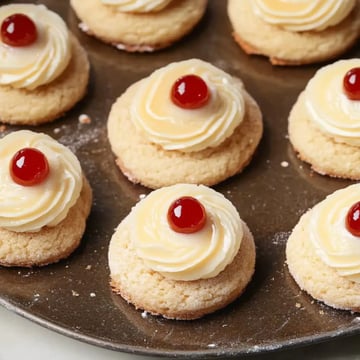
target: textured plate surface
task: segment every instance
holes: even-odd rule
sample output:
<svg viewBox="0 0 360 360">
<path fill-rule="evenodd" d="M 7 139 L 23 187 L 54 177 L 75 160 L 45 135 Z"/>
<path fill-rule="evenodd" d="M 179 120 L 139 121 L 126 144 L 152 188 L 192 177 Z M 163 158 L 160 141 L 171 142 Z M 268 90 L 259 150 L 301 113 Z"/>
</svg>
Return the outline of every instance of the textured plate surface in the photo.
<svg viewBox="0 0 360 360">
<path fill-rule="evenodd" d="M 274 68 L 263 58 L 246 56 L 231 39 L 231 29 L 226 14 L 226 2 L 222 0 L 210 0 L 205 18 L 192 34 L 170 49 L 151 54 L 126 54 L 85 35 L 78 30 L 76 18 L 66 1 L 44 0 L 35 3 L 43 3 L 63 17 L 88 52 L 92 67 L 90 88 L 85 99 L 61 119 L 50 125 L 38 127 L 33 130 L 46 132 L 73 150 L 79 158 L 94 190 L 94 204 L 82 245 L 70 258 L 57 264 L 39 269 L 0 269 L 0 303 L 5 306 L 45 326 L 72 337 L 97 345 L 122 351 L 156 355 L 200 357 L 264 352 L 359 332 L 360 322 L 356 315 L 346 312 L 333 310 L 316 302 L 299 290 L 287 271 L 284 261 L 284 248 L 289 233 L 301 214 L 331 192 L 350 183 L 317 175 L 297 159 L 287 140 L 287 115 L 300 91 L 319 66 L 310 66 L 298 68 Z M 107 247 L 114 228 L 148 189 L 130 184 L 117 169 L 106 136 L 106 120 L 112 103 L 133 82 L 146 76 L 156 69 L 171 62 L 197 56 L 243 79 L 247 88 L 261 106 L 264 115 L 265 133 L 258 150 L 249 167 L 241 174 L 217 186 L 235 205 L 255 236 L 257 248 L 257 264 L 254 278 L 244 295 L 225 309 L 200 320 L 189 322 L 163 320 L 138 311 L 111 293 L 108 283 Z M 81 124 L 78 119 L 80 114 L 88 114 L 92 120 L 90 124 Z M 347 57 L 359 56 L 359 50 L 353 50 Z M 7 127 L 5 133 L 18 128 Z"/>
</svg>

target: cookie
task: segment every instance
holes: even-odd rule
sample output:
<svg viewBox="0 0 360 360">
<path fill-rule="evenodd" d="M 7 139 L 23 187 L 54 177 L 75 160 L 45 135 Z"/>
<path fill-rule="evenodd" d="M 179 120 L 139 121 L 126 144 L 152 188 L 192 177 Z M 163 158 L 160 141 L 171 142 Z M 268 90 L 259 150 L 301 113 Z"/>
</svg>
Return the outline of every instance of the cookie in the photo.
<svg viewBox="0 0 360 360">
<path fill-rule="evenodd" d="M 135 1 L 111 0 L 71 0 L 71 5 L 76 14 L 81 21 L 80 28 L 88 34 L 96 37 L 106 43 L 111 44 L 119 49 L 131 52 L 149 52 L 161 49 L 169 46 L 182 38 L 192 30 L 198 23 L 204 15 L 207 5 L 207 0 L 160 0 L 156 1 L 150 0 Z"/>
<path fill-rule="evenodd" d="M 344 78 L 349 71 L 360 66 L 360 59 L 348 59 L 335 62 L 319 69 L 298 98 L 290 113 L 288 129 L 290 142 L 297 153 L 300 159 L 309 163 L 316 172 L 334 177 L 353 179 L 360 179 L 360 129 L 359 125 L 360 121 L 359 100 L 351 100 L 346 93 L 343 86 Z"/>
<path fill-rule="evenodd" d="M 167 65 L 155 71 L 148 77 L 132 85 L 117 100 L 113 105 L 108 118 L 108 136 L 113 151 L 117 158 L 116 162 L 121 170 L 130 181 L 152 188 L 157 188 L 178 183 L 200 183 L 210 186 L 218 183 L 242 171 L 249 163 L 261 139 L 263 128 L 261 112 L 256 102 L 246 91 L 241 81 L 210 64 L 198 59 L 191 59 Z M 181 83 L 188 75 L 194 76 L 208 91 L 209 98 L 206 103 L 195 109 L 184 108 L 175 104 L 171 96 L 175 83 L 180 79 L 180 92 L 182 87 Z"/>
<path fill-rule="evenodd" d="M 289 270 L 299 287 L 316 299 L 334 308 L 355 311 L 360 311 L 360 249 L 359 232 L 354 236 L 354 229 L 359 228 L 359 213 L 360 185 L 356 184 L 334 192 L 303 215 L 289 237 L 286 247 L 286 259 Z M 350 228 L 347 224 L 349 215 L 352 220 Z M 357 203 L 355 211 L 353 207 Z"/>
<path fill-rule="evenodd" d="M 26 130 L 21 130 L 7 135 L 0 140 L 0 174 L 1 178 L 0 205 L 0 266 L 20 266 L 25 267 L 40 266 L 56 262 L 69 256 L 78 246 L 85 230 L 86 220 L 90 211 L 92 199 L 92 192 L 90 186 L 83 173 L 79 162 L 76 157 L 70 150 L 47 135 Z"/>
<path fill-rule="evenodd" d="M 198 318 L 224 307 L 242 294 L 253 275 L 255 264 L 255 248 L 253 236 L 233 205 L 221 194 L 212 189 L 202 185 L 178 184 L 153 191 L 136 205 L 126 218 L 122 220 L 111 239 L 108 256 L 112 289 L 135 307 L 155 315 L 160 315 L 166 318 L 188 320 Z"/>
<path fill-rule="evenodd" d="M 3 42 L 12 40 L 1 39 L 2 45 L 0 49 L 0 55 L 3 60 L 0 64 L 0 122 L 16 125 L 37 125 L 55 120 L 61 116 L 83 98 L 86 92 L 89 79 L 89 62 L 85 51 L 75 37 L 70 33 L 62 19 L 43 5 L 22 4 L 0 6 L 0 23 L 8 22 L 16 24 L 16 18 L 8 18 L 16 14 L 26 15 L 34 25 L 36 36 L 34 42 L 21 46 L 9 45 Z"/>
<path fill-rule="evenodd" d="M 228 0 L 228 14 L 233 30 L 233 38 L 247 54 L 263 55 L 269 58 L 270 62 L 275 65 L 299 65 L 320 62 L 335 59 L 355 45 L 360 35 L 360 0 L 335 0 L 330 3 L 326 0 L 287 1 L 243 0 Z"/>
</svg>

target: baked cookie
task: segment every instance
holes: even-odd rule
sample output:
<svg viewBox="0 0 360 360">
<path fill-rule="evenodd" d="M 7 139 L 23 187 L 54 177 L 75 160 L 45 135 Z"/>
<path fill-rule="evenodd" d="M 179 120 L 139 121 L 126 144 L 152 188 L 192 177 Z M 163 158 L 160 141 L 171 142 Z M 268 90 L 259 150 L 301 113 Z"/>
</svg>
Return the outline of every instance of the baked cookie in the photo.
<svg viewBox="0 0 360 360">
<path fill-rule="evenodd" d="M 360 184 L 355 184 L 334 192 L 303 215 L 290 236 L 286 248 L 286 260 L 291 274 L 299 286 L 313 297 L 334 308 L 360 311 L 360 201 Z"/>
<path fill-rule="evenodd" d="M 112 289 L 135 307 L 156 315 L 161 315 L 166 318 L 188 320 L 197 318 L 224 307 L 238 297 L 252 278 L 255 264 L 255 247 L 252 235 L 235 208 L 223 195 L 203 185 L 185 184 L 178 184 L 153 191 L 136 205 L 125 219 L 120 223 L 111 239 L 108 256 Z"/>
<path fill-rule="evenodd" d="M 0 140 L 0 176 L 1 180 L 0 199 L 0 266 L 22 266 L 27 267 L 44 265 L 56 262 L 70 255 L 79 244 L 85 229 L 86 221 L 90 211 L 92 199 L 92 192 L 90 186 L 83 173 L 79 162 L 76 157 L 70 150 L 47 135 L 26 130 L 21 130 L 7 135 Z"/>
<path fill-rule="evenodd" d="M 150 76 L 132 85 L 117 100 L 112 107 L 108 120 L 108 136 L 113 151 L 117 158 L 117 164 L 130 181 L 154 188 L 180 183 L 200 183 L 211 186 L 241 172 L 250 161 L 261 138 L 263 129 L 261 112 L 255 101 L 246 91 L 241 81 L 210 64 L 198 59 L 192 59 L 170 64 L 153 72 Z"/>
<path fill-rule="evenodd" d="M 305 89 L 300 95 L 292 109 L 289 116 L 289 139 L 300 159 L 309 163 L 316 172 L 334 177 L 353 179 L 360 179 L 360 63 L 360 59 L 339 60 L 339 61 L 321 68 L 309 82 Z"/>
<path fill-rule="evenodd" d="M 228 0 L 228 15 L 233 28 L 233 35 L 236 41 L 247 54 L 256 54 L 268 56 L 273 65 L 299 65 L 319 62 L 336 58 L 355 45 L 360 35 L 360 0 L 269 0 Z"/>
<path fill-rule="evenodd" d="M 0 10 L 1 36 L 0 41 L 0 122 L 19 125 L 36 125 L 52 121 L 61 116 L 75 105 L 85 94 L 89 78 L 89 64 L 87 56 L 77 39 L 70 33 L 64 21 L 55 13 L 47 9 L 44 5 L 25 4 L 1 5 Z"/>
<path fill-rule="evenodd" d="M 106 43 L 109 43 L 119 49 L 131 52 L 149 52 L 161 49 L 169 46 L 182 38 L 191 31 L 204 15 L 207 5 L 207 0 L 110 0 L 70 0 L 71 5 L 78 17 L 81 21 L 80 28 L 87 33 L 98 38 Z"/>
</svg>

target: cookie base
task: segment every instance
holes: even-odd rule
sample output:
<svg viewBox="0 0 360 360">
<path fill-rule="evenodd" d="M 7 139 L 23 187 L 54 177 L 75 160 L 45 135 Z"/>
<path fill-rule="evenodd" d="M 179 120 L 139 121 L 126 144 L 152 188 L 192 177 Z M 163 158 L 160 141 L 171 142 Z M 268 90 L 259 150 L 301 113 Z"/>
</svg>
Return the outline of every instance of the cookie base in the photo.
<svg viewBox="0 0 360 360">
<path fill-rule="evenodd" d="M 191 31 L 201 19 L 205 12 L 207 5 L 207 0 L 190 0 L 174 1 L 162 10 L 158 12 L 140 14 L 132 13 L 122 13 L 110 6 L 102 4 L 97 0 L 71 0 L 71 5 L 76 14 L 81 21 L 80 28 L 89 35 L 93 36 L 104 42 L 112 45 L 121 50 L 132 52 L 149 52 L 161 49 L 169 46 L 183 37 Z"/>
<path fill-rule="evenodd" d="M 310 239 L 309 230 L 309 223 L 311 216 L 311 210 L 302 216 L 289 238 L 286 247 L 286 260 L 290 273 L 301 289 L 305 291 L 314 298 L 333 308 L 360 312 L 360 284 L 351 281 L 338 275 L 336 271 L 325 264 L 321 260 L 317 255 L 314 247 Z"/>
<path fill-rule="evenodd" d="M 336 140 L 320 131 L 311 121 L 308 117 L 304 99 L 304 93 L 301 93 L 298 99 L 290 112 L 288 129 L 289 135 L 289 139 L 297 154 L 300 159 L 310 164 L 313 170 L 320 174 L 340 178 L 356 180 L 360 180 L 360 154 L 359 147 L 353 146 L 338 142 Z"/>
<path fill-rule="evenodd" d="M 114 292 L 118 294 L 138 309 L 144 310 L 154 315 L 160 315 L 168 319 L 189 320 L 199 318 L 224 307 L 240 296 L 250 281 L 254 272 L 255 264 L 255 246 L 253 236 L 244 222 L 244 236 L 238 253 L 232 262 L 217 277 L 192 281 L 179 281 L 168 279 L 146 267 L 141 259 L 137 257 L 135 250 L 131 246 L 129 235 L 129 223 L 126 217 L 118 227 L 110 242 L 109 251 L 109 262 L 111 281 L 111 286 Z"/>
<path fill-rule="evenodd" d="M 43 266 L 48 264 L 57 262 L 69 256 L 79 245 L 84 232 L 86 224 L 86 220 L 90 212 L 92 200 L 92 191 L 88 182 L 84 176 L 83 183 L 83 188 L 79 198 L 75 205 L 70 209 L 66 218 L 60 223 L 54 227 L 45 227 L 38 232 L 23 232 L 19 233 L 0 228 L 0 265 L 8 267 L 24 267 Z"/>
<path fill-rule="evenodd" d="M 228 3 L 228 15 L 234 31 L 233 36 L 235 40 L 246 53 L 267 56 L 273 65 L 301 65 L 322 62 L 328 60 L 335 59 L 355 45 L 360 36 L 360 0 L 357 0 L 357 4 L 355 8 L 347 18 L 339 24 L 321 31 L 312 31 L 298 32 L 288 31 L 274 25 L 265 22 L 255 15 L 252 9 L 251 0 L 230 0 Z"/>
<path fill-rule="evenodd" d="M 219 146 L 192 153 L 164 150 L 159 146 L 148 141 L 133 125 L 129 111 L 130 105 L 140 83 L 139 82 L 132 85 L 114 104 L 111 110 L 108 121 L 108 136 L 113 151 L 117 157 L 116 161 L 123 174 L 131 181 L 154 189 L 179 183 L 191 183 L 212 186 L 240 172 L 249 164 L 262 136 L 263 128 L 262 117 L 259 107 L 251 96 L 245 92 L 245 103 L 246 109 L 244 121 L 237 127 L 232 135 Z"/>
<path fill-rule="evenodd" d="M 89 79 L 89 63 L 86 52 L 75 37 L 71 35 L 72 57 L 68 66 L 65 70 L 59 77 L 49 84 L 43 85 L 33 90 L 19 89 L 12 88 L 11 86 L 0 86 L 0 121 L 12 125 L 38 125 L 52 121 L 58 118 L 73 107 L 76 103 L 82 99 L 86 92 Z"/>
</svg>

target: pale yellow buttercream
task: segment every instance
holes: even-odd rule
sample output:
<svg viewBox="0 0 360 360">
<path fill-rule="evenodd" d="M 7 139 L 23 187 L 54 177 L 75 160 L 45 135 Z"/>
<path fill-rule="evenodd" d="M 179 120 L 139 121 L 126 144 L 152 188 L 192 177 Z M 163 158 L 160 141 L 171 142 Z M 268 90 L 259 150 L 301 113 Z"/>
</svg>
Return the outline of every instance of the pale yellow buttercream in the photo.
<svg viewBox="0 0 360 360">
<path fill-rule="evenodd" d="M 337 191 L 330 195 L 323 201 L 316 205 L 312 210 L 312 216 L 310 220 L 309 228 L 310 238 L 315 248 L 318 255 L 324 263 L 337 271 L 339 275 L 356 282 L 360 282 L 360 238 L 351 234 L 347 229 L 345 223 L 347 213 L 352 206 L 360 200 L 360 184 L 356 184 Z"/>
<path fill-rule="evenodd" d="M 0 227 L 17 232 L 33 232 L 41 230 L 44 226 L 53 227 L 60 223 L 66 216 L 70 208 L 76 203 L 82 188 L 82 171 L 79 162 L 74 154 L 67 148 L 46 134 L 33 132 L 28 130 L 22 130 L 11 133 L 0 140 Z M 23 186 L 14 182 L 10 174 L 10 161 L 17 151 L 27 147 L 36 148 L 46 156 L 49 164 L 49 174 L 45 181 L 37 185 L 31 186 Z"/>
<path fill-rule="evenodd" d="M 131 222 L 130 231 L 131 241 L 138 256 L 144 261 L 145 265 L 171 279 L 188 281 L 216 277 L 226 266 L 232 262 L 239 249 L 243 235 L 243 226 L 239 215 L 233 204 L 221 194 L 210 188 L 202 185 L 184 184 L 178 184 L 173 186 L 161 188 L 151 193 L 134 207 L 131 214 Z M 172 202 L 183 196 L 190 196 L 196 198 L 205 208 L 207 219 L 203 230 L 190 234 L 178 233 L 172 230 L 167 220 L 167 215 L 169 207 Z"/>
<path fill-rule="evenodd" d="M 336 141 L 345 143 L 351 145 L 360 145 L 360 101 L 354 100 L 350 100 L 346 95 L 343 89 L 343 80 L 346 73 L 351 69 L 356 67 L 360 67 L 360 59 L 349 59 L 345 60 L 341 60 L 321 68 L 309 82 L 305 90 L 305 104 L 308 112 L 309 118 L 320 130 L 329 136 L 333 137 Z"/>
<path fill-rule="evenodd" d="M 291 31 L 320 31 L 337 24 L 346 18 L 355 6 L 357 0 L 253 0 L 252 3 L 255 14 L 268 23 L 280 26 L 285 29 Z"/>
<path fill-rule="evenodd" d="M 139 13 L 156 12 L 161 10 L 170 4 L 171 0 L 100 0 L 103 4 L 112 6 L 116 8 L 120 12 Z"/>
<path fill-rule="evenodd" d="M 233 134 L 236 127 L 243 121 L 245 110 L 244 96 L 239 81 L 223 71 L 207 62 L 197 59 L 191 59 L 170 64 L 153 72 L 148 78 L 144 79 L 134 99 L 130 110 L 134 124 L 150 141 L 161 146 L 164 150 L 179 150 L 185 152 L 199 151 L 211 147 L 216 147 Z M 184 109 L 174 104 L 171 99 L 171 88 L 177 79 L 187 74 L 194 74 L 200 76 L 206 83 L 210 91 L 210 100 L 203 107 L 196 109 Z"/>
<path fill-rule="evenodd" d="M 34 22 L 37 29 L 38 37 L 36 41 L 31 45 L 20 47 L 12 47 L 2 42 L 0 37 L 0 85 L 10 85 L 15 88 L 23 88 L 32 90 L 40 86 L 51 82 L 64 72 L 71 58 L 71 49 L 69 32 L 65 23 L 57 14 L 47 9 L 44 5 L 22 4 L 0 6 L 0 23 L 9 16 L 17 13 L 21 13 L 30 17 Z"/>
</svg>

